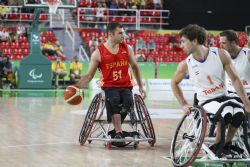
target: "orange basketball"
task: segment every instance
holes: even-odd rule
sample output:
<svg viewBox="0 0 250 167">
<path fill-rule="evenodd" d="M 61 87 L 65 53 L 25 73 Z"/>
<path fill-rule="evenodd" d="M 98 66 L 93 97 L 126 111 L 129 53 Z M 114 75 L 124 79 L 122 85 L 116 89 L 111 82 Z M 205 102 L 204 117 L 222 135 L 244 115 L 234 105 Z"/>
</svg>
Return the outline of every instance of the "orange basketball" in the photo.
<svg viewBox="0 0 250 167">
<path fill-rule="evenodd" d="M 81 103 L 84 97 L 84 93 L 83 90 L 80 89 L 74 85 L 70 85 L 72 86 L 69 86 L 65 89 L 64 94 L 64 100 L 69 104 L 73 105 L 77 105 Z"/>
</svg>

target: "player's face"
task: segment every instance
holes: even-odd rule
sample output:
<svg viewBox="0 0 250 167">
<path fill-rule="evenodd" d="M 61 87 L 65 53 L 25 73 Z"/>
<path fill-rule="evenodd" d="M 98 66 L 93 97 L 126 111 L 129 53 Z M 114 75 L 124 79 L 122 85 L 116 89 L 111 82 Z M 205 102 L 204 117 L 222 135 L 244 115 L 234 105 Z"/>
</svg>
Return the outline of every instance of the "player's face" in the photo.
<svg viewBox="0 0 250 167">
<path fill-rule="evenodd" d="M 123 28 L 118 28 L 118 26 L 114 32 L 113 37 L 113 39 L 115 43 L 119 43 L 123 41 L 124 39 L 124 33 L 125 33 Z"/>
<path fill-rule="evenodd" d="M 230 45 L 231 45 L 229 41 L 228 42 L 227 37 L 223 36 L 221 37 L 220 38 L 220 44 L 221 48 L 226 49 L 224 50 L 230 51 Z"/>
<path fill-rule="evenodd" d="M 183 49 L 188 55 L 192 53 L 194 49 L 194 45 L 192 41 L 191 41 L 187 38 L 183 36 L 181 38 L 181 46 Z"/>
</svg>

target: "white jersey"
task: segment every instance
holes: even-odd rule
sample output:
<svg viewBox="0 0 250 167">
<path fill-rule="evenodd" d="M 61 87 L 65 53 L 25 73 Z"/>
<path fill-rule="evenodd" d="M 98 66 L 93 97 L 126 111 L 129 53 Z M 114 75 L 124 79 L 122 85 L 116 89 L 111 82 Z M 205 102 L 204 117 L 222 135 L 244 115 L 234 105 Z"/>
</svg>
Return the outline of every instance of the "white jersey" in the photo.
<svg viewBox="0 0 250 167">
<path fill-rule="evenodd" d="M 227 90 L 225 84 L 225 73 L 222 62 L 221 63 L 220 57 L 218 53 L 218 48 L 214 47 L 210 47 L 209 52 L 207 58 L 204 62 L 200 62 L 194 59 L 191 53 L 186 60 L 187 64 L 191 82 L 192 82 L 194 87 L 197 94 L 197 97 L 199 101 L 199 104 L 204 102 L 207 100 L 215 98 L 223 95 L 227 95 Z"/>
<path fill-rule="evenodd" d="M 232 59 L 232 63 L 234 66 L 239 77 L 242 82 L 243 85 L 246 90 L 246 92 L 250 93 L 250 64 L 248 58 L 248 53 L 250 49 L 245 47 L 241 49 L 241 50 L 236 58 Z M 236 92 L 228 75 L 226 75 L 226 84 L 227 88 L 229 91 Z"/>
</svg>

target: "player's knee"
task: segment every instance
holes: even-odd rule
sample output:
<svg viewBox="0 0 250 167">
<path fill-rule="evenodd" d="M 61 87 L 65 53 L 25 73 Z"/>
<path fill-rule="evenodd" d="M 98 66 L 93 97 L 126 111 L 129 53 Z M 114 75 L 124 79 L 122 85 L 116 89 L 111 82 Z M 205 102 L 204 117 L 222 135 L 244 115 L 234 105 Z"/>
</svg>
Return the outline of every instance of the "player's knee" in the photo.
<svg viewBox="0 0 250 167">
<path fill-rule="evenodd" d="M 245 118 L 245 116 L 243 112 L 239 112 L 235 114 L 234 113 L 232 120 L 232 124 L 231 122 L 232 126 L 233 126 L 237 128 L 242 124 Z"/>
<path fill-rule="evenodd" d="M 225 125 L 227 125 L 231 123 L 232 121 L 233 116 L 232 115 L 231 113 L 227 113 L 224 117 Z"/>
<path fill-rule="evenodd" d="M 122 109 L 122 104 L 120 102 L 120 98 L 118 96 L 114 96 L 114 97 L 108 99 L 110 104 L 112 108 L 112 115 L 115 114 L 120 114 L 120 113 Z"/>
</svg>

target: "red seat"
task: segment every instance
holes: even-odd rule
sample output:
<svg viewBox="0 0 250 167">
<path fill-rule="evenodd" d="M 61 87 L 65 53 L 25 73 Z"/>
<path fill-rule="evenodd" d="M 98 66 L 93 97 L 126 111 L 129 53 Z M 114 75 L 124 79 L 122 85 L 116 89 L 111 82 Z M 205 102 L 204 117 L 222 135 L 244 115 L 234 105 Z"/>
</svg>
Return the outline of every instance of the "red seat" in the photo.
<svg viewBox="0 0 250 167">
<path fill-rule="evenodd" d="M 136 21 L 136 17 L 131 17 L 130 20 L 131 23 L 135 23 Z"/>
<path fill-rule="evenodd" d="M 33 19 L 33 14 L 29 14 L 28 19 L 31 20 Z"/>
<path fill-rule="evenodd" d="M 44 36 L 41 37 L 41 42 L 44 43 L 46 42 L 46 37 Z"/>
<path fill-rule="evenodd" d="M 91 1 L 90 6 L 93 8 L 97 7 L 97 3 L 95 1 Z"/>
<path fill-rule="evenodd" d="M 147 21 L 147 19 L 143 17 L 142 19 L 141 17 L 141 22 L 144 23 L 148 22 Z"/>
<path fill-rule="evenodd" d="M 47 16 L 43 14 L 42 13 L 39 17 L 39 20 L 47 20 Z"/>
<path fill-rule="evenodd" d="M 84 0 L 80 1 L 80 4 L 78 4 L 82 7 L 88 7 L 88 3 Z"/>
<path fill-rule="evenodd" d="M 29 50 L 27 49 L 23 49 L 22 55 L 23 54 L 25 56 L 27 56 L 29 54 Z"/>
<path fill-rule="evenodd" d="M 28 20 L 28 15 L 25 13 L 21 13 L 20 15 L 20 19 L 23 20 Z"/>
<path fill-rule="evenodd" d="M 14 49 L 18 48 L 19 47 L 19 43 L 13 42 L 11 44 L 11 48 Z"/>
<path fill-rule="evenodd" d="M 3 49 L 7 48 L 6 47 L 6 42 L 1 42 L 0 44 L 0 48 Z"/>
<path fill-rule="evenodd" d="M 14 20 L 19 19 L 19 15 L 15 13 L 10 13 L 12 14 L 9 14 L 8 18 L 9 16 L 9 18 Z"/>
<path fill-rule="evenodd" d="M 155 18 L 149 17 L 148 20 L 148 22 L 153 23 L 157 22 L 156 21 Z"/>
</svg>

